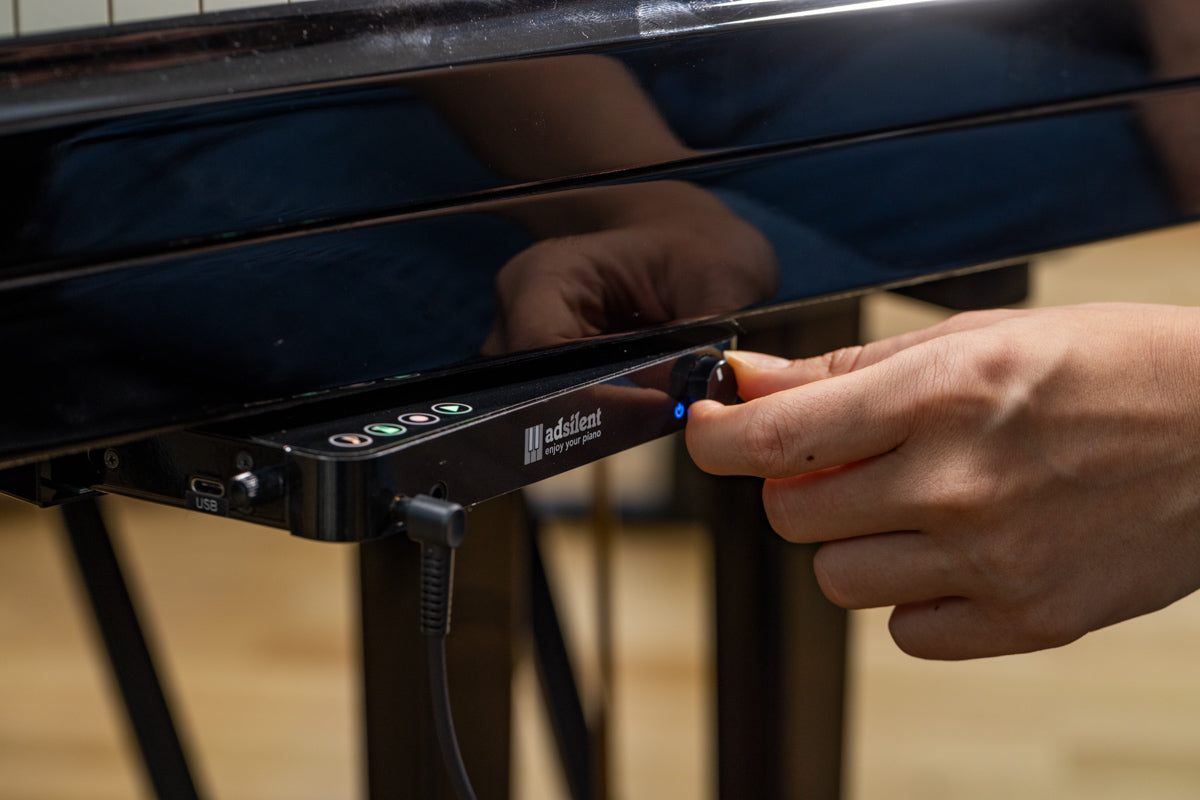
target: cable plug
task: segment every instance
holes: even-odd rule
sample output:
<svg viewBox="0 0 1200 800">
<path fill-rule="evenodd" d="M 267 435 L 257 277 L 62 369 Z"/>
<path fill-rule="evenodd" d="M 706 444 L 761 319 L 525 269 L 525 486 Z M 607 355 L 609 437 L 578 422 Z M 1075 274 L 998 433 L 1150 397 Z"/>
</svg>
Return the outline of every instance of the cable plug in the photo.
<svg viewBox="0 0 1200 800">
<path fill-rule="evenodd" d="M 449 631 L 451 597 L 453 585 L 453 559 L 455 550 L 465 539 L 465 511 L 460 505 L 441 499 L 423 495 L 410 498 L 399 498 L 396 507 L 396 524 L 403 526 L 409 537 L 421 546 L 421 581 L 420 626 L 426 645 L 427 667 L 434 724 L 448 775 L 457 797 L 461 800 L 475 800 L 475 795 L 469 779 L 455 733 L 447 683 L 445 639 Z"/>
<path fill-rule="evenodd" d="M 453 553 L 465 538 L 465 510 L 458 504 L 424 495 L 400 499 L 399 510 L 407 535 L 421 546 L 421 602 L 420 625 L 422 634 L 429 636 L 445 636 L 449 633 L 451 597 L 453 585 Z"/>
</svg>

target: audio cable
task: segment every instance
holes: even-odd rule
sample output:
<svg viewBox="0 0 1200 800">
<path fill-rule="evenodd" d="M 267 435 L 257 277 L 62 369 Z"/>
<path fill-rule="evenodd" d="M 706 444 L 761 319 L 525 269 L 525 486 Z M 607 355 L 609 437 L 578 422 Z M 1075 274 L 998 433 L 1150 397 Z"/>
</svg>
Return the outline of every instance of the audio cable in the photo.
<svg viewBox="0 0 1200 800">
<path fill-rule="evenodd" d="M 465 538 L 465 510 L 458 504 L 424 495 L 399 500 L 401 522 L 410 538 L 421 547 L 420 575 L 421 591 L 420 628 L 425 641 L 426 661 L 434 723 L 445 766 L 455 793 L 459 800 L 476 800 L 462 756 L 455 731 L 449 694 L 446 661 L 446 637 L 449 631 L 453 580 L 454 551 Z"/>
</svg>

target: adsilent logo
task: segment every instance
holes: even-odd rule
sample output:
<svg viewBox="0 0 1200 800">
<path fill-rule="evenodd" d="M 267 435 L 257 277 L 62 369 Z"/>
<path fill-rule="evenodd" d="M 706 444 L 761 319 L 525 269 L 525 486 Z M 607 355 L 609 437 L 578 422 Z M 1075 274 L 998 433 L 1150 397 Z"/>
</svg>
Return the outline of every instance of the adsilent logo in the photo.
<svg viewBox="0 0 1200 800">
<path fill-rule="evenodd" d="M 527 465 L 539 461 L 543 458 L 543 439 L 544 425 L 540 424 L 525 429 L 525 439 L 524 464 Z"/>
<path fill-rule="evenodd" d="M 546 456 L 555 456 L 592 441 L 601 437 L 601 409 L 597 408 L 593 413 L 574 412 L 570 417 L 559 417 L 555 424 L 539 424 L 525 429 L 524 456 L 525 465 L 540 461 Z"/>
</svg>

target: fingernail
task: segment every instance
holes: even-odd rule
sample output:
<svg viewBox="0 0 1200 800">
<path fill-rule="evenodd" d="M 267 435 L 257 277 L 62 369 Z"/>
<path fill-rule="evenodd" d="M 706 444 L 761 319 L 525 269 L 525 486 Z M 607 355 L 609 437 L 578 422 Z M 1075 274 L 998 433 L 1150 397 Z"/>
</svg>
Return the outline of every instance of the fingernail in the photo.
<svg viewBox="0 0 1200 800">
<path fill-rule="evenodd" d="M 735 368 L 740 365 L 756 369 L 780 369 L 790 366 L 792 362 L 787 359 L 767 354 L 750 351 L 725 351 L 724 356 L 725 360 L 731 363 Z"/>
</svg>

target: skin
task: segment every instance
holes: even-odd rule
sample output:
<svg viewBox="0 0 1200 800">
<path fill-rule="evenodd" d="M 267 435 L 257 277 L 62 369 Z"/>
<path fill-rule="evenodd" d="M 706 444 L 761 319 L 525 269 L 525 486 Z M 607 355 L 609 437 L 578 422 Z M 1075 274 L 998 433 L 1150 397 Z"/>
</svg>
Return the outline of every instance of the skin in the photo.
<svg viewBox="0 0 1200 800">
<path fill-rule="evenodd" d="M 496 277 L 497 319 L 482 349 L 485 354 L 507 353 L 640 328 L 655 324 L 728 312 L 768 299 L 776 289 L 777 271 L 774 251 L 764 236 L 702 187 L 684 181 L 661 180 L 547 192 L 534 191 L 539 181 L 574 176 L 600 177 L 623 169 L 682 162 L 701 154 L 677 137 L 632 73 L 617 59 L 594 55 L 572 55 L 457 68 L 409 78 L 408 84 L 438 110 L 489 167 L 530 186 L 529 195 L 482 205 L 479 210 L 512 218 L 539 240 L 505 264 Z"/>
<path fill-rule="evenodd" d="M 758 354 L 729 354 L 746 404 L 726 407 L 706 400 L 692 406 L 686 441 L 696 462 L 710 473 L 764 476 L 764 503 L 773 527 L 788 541 L 821 543 L 814 569 L 827 598 L 848 609 L 895 606 L 889 630 L 901 650 L 925 658 L 961 659 L 1032 651 L 1066 644 L 1098 628 L 1162 608 L 1200 585 L 1200 310 L 1179 307 L 1113 304 L 962 314 L 929 329 L 811 359 L 788 361 Z"/>
<path fill-rule="evenodd" d="M 1175 193 L 1180 210 L 1194 214 L 1200 207 L 1200 138 L 1196 134 L 1200 118 L 1200 100 L 1194 92 L 1186 95 L 1147 98 L 1139 104 L 1143 124 Z M 1141 5 L 1145 28 L 1157 76 L 1169 80 L 1195 75 L 1200 69 L 1200 15 L 1196 14 L 1193 0 L 1145 0 Z"/>
<path fill-rule="evenodd" d="M 710 192 L 682 180 L 581 190 L 549 199 L 517 202 L 505 210 L 510 215 L 544 220 L 566 213 L 578 228 L 534 244 L 508 262 L 496 277 L 497 317 L 483 352 L 491 354 L 516 351 L 644 327 L 650 325 L 729 312 L 768 299 L 776 289 L 777 269 L 773 248 L 756 229 L 738 217 Z"/>
</svg>

